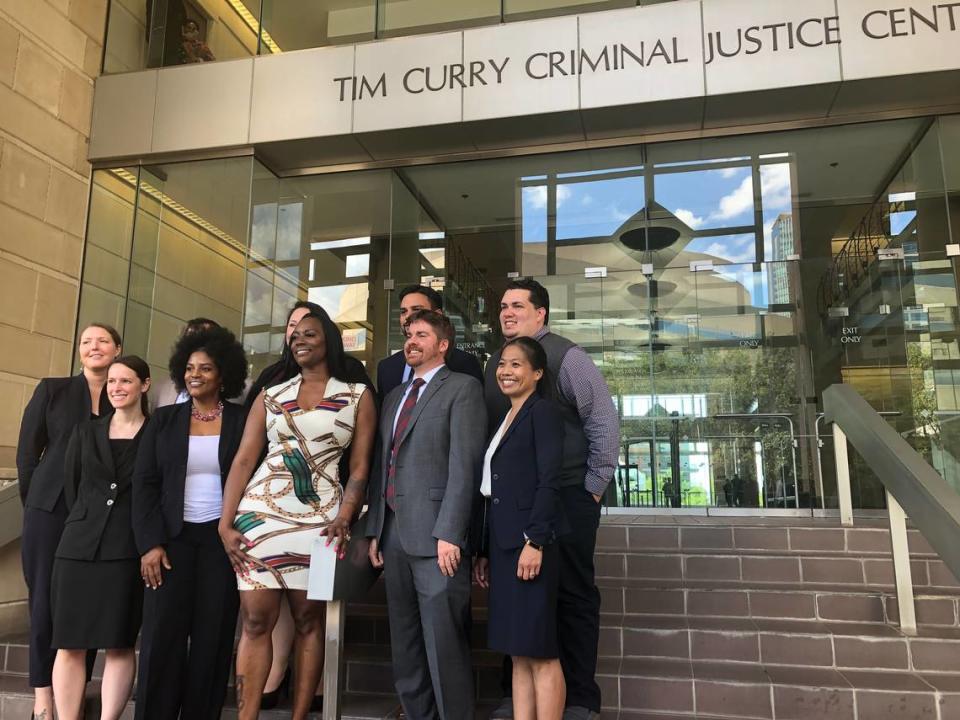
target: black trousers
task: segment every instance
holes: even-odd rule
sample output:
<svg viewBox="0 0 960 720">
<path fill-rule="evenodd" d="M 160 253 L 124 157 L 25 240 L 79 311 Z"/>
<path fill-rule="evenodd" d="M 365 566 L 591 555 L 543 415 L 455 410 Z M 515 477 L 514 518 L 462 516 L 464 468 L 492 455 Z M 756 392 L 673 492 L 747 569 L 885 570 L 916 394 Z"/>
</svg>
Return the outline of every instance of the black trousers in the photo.
<svg viewBox="0 0 960 720">
<path fill-rule="evenodd" d="M 560 572 L 557 613 L 560 659 L 566 684 L 566 707 L 585 707 L 599 714 L 601 703 L 600 689 L 595 679 L 599 638 L 600 593 L 595 584 L 594 554 L 601 509 L 600 505 L 581 485 L 560 488 L 560 500 L 572 531 L 559 538 Z M 504 659 L 501 684 L 505 697 L 512 694 L 512 661 L 507 655 Z"/>
<path fill-rule="evenodd" d="M 55 555 L 68 513 L 62 495 L 51 512 L 29 506 L 24 509 L 21 545 L 21 557 L 24 576 L 28 591 L 28 603 L 30 618 L 29 667 L 29 685 L 35 688 L 52 686 L 52 672 L 57 650 L 51 647 L 53 630 L 51 604 L 51 579 Z M 90 679 L 97 650 L 87 652 L 87 679 Z"/>
<path fill-rule="evenodd" d="M 217 532 L 217 520 L 204 523 L 185 523 L 180 535 L 167 544 L 166 550 L 172 569 L 163 571 L 163 582 L 157 590 L 147 589 L 145 595 L 135 713 L 137 720 L 212 720 L 220 717 L 226 694 L 234 643 L 239 601 L 236 577 L 230 565 Z"/>
</svg>

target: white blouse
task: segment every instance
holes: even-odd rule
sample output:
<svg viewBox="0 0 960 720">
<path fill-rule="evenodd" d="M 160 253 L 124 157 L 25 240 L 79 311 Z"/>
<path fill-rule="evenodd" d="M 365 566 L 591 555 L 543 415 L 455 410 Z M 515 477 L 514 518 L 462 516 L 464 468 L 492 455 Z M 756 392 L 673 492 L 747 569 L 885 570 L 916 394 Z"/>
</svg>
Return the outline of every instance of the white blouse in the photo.
<svg viewBox="0 0 960 720">
<path fill-rule="evenodd" d="M 492 458 L 498 448 L 507 427 L 510 416 L 510 412 L 508 412 L 496 433 L 491 440 L 485 453 L 480 491 L 484 497 L 490 497 L 492 493 L 491 470 L 491 464 Z"/>
<path fill-rule="evenodd" d="M 190 435 L 184 494 L 184 521 L 194 523 L 201 523 L 220 518 L 222 511 L 222 495 L 221 472 L 218 460 L 220 435 L 204 436 Z"/>
</svg>

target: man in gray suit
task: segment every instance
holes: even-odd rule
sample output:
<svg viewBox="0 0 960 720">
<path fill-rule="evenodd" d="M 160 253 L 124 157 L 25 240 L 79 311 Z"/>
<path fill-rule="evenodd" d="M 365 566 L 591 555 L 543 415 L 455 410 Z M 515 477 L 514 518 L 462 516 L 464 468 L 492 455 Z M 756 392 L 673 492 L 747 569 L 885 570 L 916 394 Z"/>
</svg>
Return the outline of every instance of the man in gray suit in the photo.
<svg viewBox="0 0 960 720">
<path fill-rule="evenodd" d="M 449 371 L 443 359 L 453 339 L 453 328 L 448 318 L 428 310 L 415 312 L 407 324 L 408 338 L 404 347 L 406 363 L 414 369 L 413 379 L 391 391 L 384 400 L 379 429 L 380 447 L 371 476 L 368 529 L 371 564 L 384 568 L 395 684 L 408 720 L 471 720 L 474 715 L 474 686 L 469 643 L 470 563 L 467 547 L 472 506 L 479 484 L 476 473 L 485 448 L 486 411 L 481 384 L 470 376 Z"/>
</svg>

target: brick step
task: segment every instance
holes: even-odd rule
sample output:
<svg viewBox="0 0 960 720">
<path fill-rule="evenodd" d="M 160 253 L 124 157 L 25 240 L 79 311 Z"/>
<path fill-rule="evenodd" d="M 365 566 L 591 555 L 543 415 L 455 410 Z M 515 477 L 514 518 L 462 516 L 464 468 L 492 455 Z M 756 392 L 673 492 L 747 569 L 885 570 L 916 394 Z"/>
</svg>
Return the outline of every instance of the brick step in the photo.
<svg viewBox="0 0 960 720">
<path fill-rule="evenodd" d="M 960 717 L 960 676 L 891 671 L 887 672 L 788 667 L 773 665 L 655 660 L 625 658 L 618 662 L 605 661 L 601 679 L 605 706 L 624 720 L 657 717 L 643 713 L 668 713 L 677 718 L 779 718 L 807 719 L 826 717 L 832 720 L 912 720 Z"/>
<path fill-rule="evenodd" d="M 662 580 L 688 580 L 698 582 L 742 582 L 756 584 L 839 584 L 894 587 L 893 563 L 891 557 L 829 556 L 818 554 L 799 555 L 783 553 L 768 553 L 761 556 L 717 551 L 710 553 L 674 550 L 665 552 L 653 549 L 644 551 L 598 551 L 595 555 L 595 570 L 597 579 Z M 960 583 L 939 557 L 912 557 L 911 565 L 914 588 L 936 588 L 960 594 Z"/>
<path fill-rule="evenodd" d="M 894 592 L 876 588 L 831 586 L 818 587 L 723 587 L 716 584 L 690 587 L 664 581 L 640 583 L 625 587 L 623 583 L 608 584 L 601 581 L 602 610 L 606 613 L 703 617 L 748 617 L 770 619 L 788 619 L 854 622 L 899 623 Z M 915 597 L 919 624 L 934 627 L 957 627 L 958 598 L 952 595 L 920 594 Z"/>
<path fill-rule="evenodd" d="M 665 523 L 661 517 L 646 518 L 652 522 L 639 523 L 632 517 L 627 521 L 618 521 L 617 516 L 607 516 L 601 524 L 597 539 L 597 550 L 603 552 L 657 552 L 682 551 L 695 553 L 762 554 L 768 553 L 800 555 L 809 554 L 827 555 L 890 556 L 891 548 L 888 530 L 880 523 L 861 525 L 849 528 L 839 527 L 836 520 L 815 521 L 808 518 L 798 523 L 796 519 L 746 518 L 715 518 L 694 524 Z M 908 536 L 911 554 L 920 558 L 936 558 L 936 553 L 918 530 L 908 530 Z"/>
<path fill-rule="evenodd" d="M 349 694 L 344 695 L 342 720 L 379 720 L 394 719 L 399 716 L 399 704 L 396 698 L 377 695 Z M 33 694 L 28 685 L 25 677 L 0 673 L 0 718 L 28 718 L 32 710 Z M 93 680 L 88 687 L 88 695 L 85 710 L 86 717 L 98 717 L 100 708 L 99 697 L 99 683 Z M 263 720 L 287 720 L 291 716 L 289 707 L 261 711 L 259 717 Z M 221 716 L 222 720 L 233 720 L 237 715 L 233 698 L 229 698 Z M 132 720 L 134 713 L 134 703 L 129 702 L 120 720 Z M 482 713 L 478 717 L 485 717 L 489 712 L 489 704 L 481 706 Z M 312 720 L 318 720 L 322 717 L 320 713 L 313 713 L 308 716 Z"/>
<path fill-rule="evenodd" d="M 349 642 L 344 651 L 345 691 L 370 695 L 394 695 L 389 639 L 381 643 Z M 485 630 L 483 626 L 484 637 L 474 644 L 473 663 L 477 691 L 479 700 L 493 701 L 501 696 L 499 684 L 502 655 L 484 649 Z M 16 636 L 0 641 L 0 660 L 4 661 L 0 671 L 0 675 L 9 678 L 26 678 L 28 671 L 28 639 L 24 636 Z M 99 681 L 102 677 L 104 653 L 99 652 L 93 671 L 93 682 Z M 233 664 L 227 686 L 233 688 Z"/>
<path fill-rule="evenodd" d="M 755 583 L 660 580 L 653 579 L 635 580 L 600 578 L 601 608 L 604 614 L 626 614 L 707 617 L 754 617 L 759 618 L 890 623 L 895 625 L 899 622 L 896 599 L 893 588 L 852 585 L 826 585 L 818 586 L 797 584 L 761 585 Z M 922 627 L 960 627 L 960 597 L 951 590 L 928 589 L 915 595 L 918 622 Z M 349 604 L 347 612 L 347 641 L 375 642 L 386 641 L 386 624 L 382 625 L 379 636 L 374 638 L 364 629 L 365 617 L 379 617 L 385 624 L 386 604 L 376 585 L 363 601 Z M 475 590 L 473 602 L 474 620 L 483 620 L 486 616 L 486 594 Z"/>
<path fill-rule="evenodd" d="M 386 694 L 345 693 L 343 700 L 342 720 L 395 720 L 400 717 L 400 704 L 392 689 Z M 33 693 L 29 687 L 25 676 L 0 673 L 0 719 L 29 717 L 32 709 Z M 88 685 L 88 694 L 85 710 L 86 717 L 98 717 L 100 708 L 99 697 L 99 682 L 95 680 Z M 273 710 L 261 710 L 258 717 L 262 720 L 288 720 L 290 716 L 289 702 Z M 497 703 L 493 700 L 477 703 L 477 720 L 485 720 Z M 230 693 L 221 716 L 222 720 L 233 720 L 237 715 L 234 699 Z M 134 716 L 134 703 L 130 701 L 120 719 L 131 720 Z M 311 720 L 320 720 L 322 716 L 319 712 L 308 715 Z"/>
<path fill-rule="evenodd" d="M 605 657 L 663 658 L 677 660 L 753 663 L 856 670 L 876 669 L 942 673 L 960 673 L 960 629 L 950 631 L 921 629 L 917 637 L 908 637 L 888 625 L 864 623 L 698 618 L 658 618 L 625 616 L 615 624 L 604 622 L 601 628 L 601 654 Z"/>
<path fill-rule="evenodd" d="M 630 657 L 666 658 L 700 661 L 763 662 L 785 665 L 857 669 L 870 667 L 935 672 L 960 672 L 960 628 L 921 628 L 917 637 L 906 637 L 896 628 L 884 623 L 676 616 L 605 614 L 601 616 L 600 656 L 609 658 Z M 373 615 L 349 618 L 347 661 L 389 660 L 387 619 Z M 484 648 L 487 623 L 481 618 L 474 618 L 473 643 L 475 648 Z M 475 655 L 476 665 L 499 664 L 498 656 L 478 650 Z M 351 686 L 356 691 L 369 689 Z"/>
</svg>

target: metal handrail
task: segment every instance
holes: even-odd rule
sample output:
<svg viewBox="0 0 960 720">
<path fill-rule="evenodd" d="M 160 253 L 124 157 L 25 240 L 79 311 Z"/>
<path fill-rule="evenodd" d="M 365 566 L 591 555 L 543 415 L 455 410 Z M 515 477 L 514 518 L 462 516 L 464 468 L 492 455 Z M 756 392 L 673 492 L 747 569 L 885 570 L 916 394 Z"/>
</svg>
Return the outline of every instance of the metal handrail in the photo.
<svg viewBox="0 0 960 720">
<path fill-rule="evenodd" d="M 916 620 L 906 524 L 908 516 L 955 576 L 960 576 L 960 495 L 866 401 L 852 386 L 843 384 L 833 384 L 823 394 L 825 420 L 833 424 L 834 444 L 841 523 L 848 526 L 854 525 L 847 450 L 847 439 L 859 453 L 884 486 L 886 491 L 896 586 L 901 628 L 906 634 L 916 634 Z"/>
</svg>

